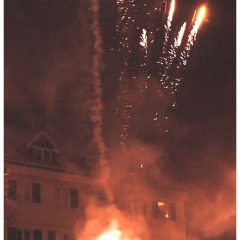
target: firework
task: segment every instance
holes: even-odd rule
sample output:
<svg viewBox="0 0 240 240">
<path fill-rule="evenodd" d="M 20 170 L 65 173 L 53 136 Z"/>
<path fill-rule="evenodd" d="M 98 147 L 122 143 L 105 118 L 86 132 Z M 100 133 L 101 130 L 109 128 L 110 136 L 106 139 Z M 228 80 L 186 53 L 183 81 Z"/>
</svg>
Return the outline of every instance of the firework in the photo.
<svg viewBox="0 0 240 240">
<path fill-rule="evenodd" d="M 129 0 L 117 0 L 118 12 L 118 23 L 116 27 L 118 35 L 119 45 L 118 51 L 120 56 L 121 61 L 119 80 L 122 87 L 122 91 L 119 102 L 123 105 L 121 113 L 118 112 L 122 122 L 123 128 L 123 134 L 120 136 L 122 145 L 128 135 L 128 131 L 132 124 L 130 119 L 133 119 L 132 110 L 138 107 L 134 102 L 132 93 L 136 91 L 130 91 L 136 81 L 142 79 L 138 84 L 138 88 L 143 95 L 145 90 L 148 89 L 148 83 L 155 81 L 158 77 L 158 92 L 157 96 L 161 102 L 161 97 L 165 94 L 175 94 L 181 81 L 182 70 L 187 63 L 192 48 L 196 39 L 196 36 L 206 13 L 206 9 L 203 5 L 198 11 L 195 11 L 191 23 L 184 22 L 176 25 L 181 27 L 173 29 L 174 14 L 176 10 L 176 4 L 175 0 L 169 2 L 165 0 L 161 2 L 157 1 L 152 2 L 152 5 L 143 0 L 139 1 Z M 151 118 L 159 127 L 162 121 L 168 118 L 165 114 L 159 112 L 154 109 Z M 171 106 L 176 107 L 176 101 L 173 99 Z M 190 26 L 190 32 L 186 33 Z"/>
<path fill-rule="evenodd" d="M 97 0 L 92 0 L 92 9 L 93 15 L 92 13 L 93 18 L 92 23 L 92 28 L 94 39 L 94 47 L 95 53 L 93 57 L 93 62 L 92 71 L 93 75 L 94 97 L 93 102 L 91 110 L 91 119 L 93 123 L 94 128 L 94 139 L 98 148 L 100 159 L 104 161 L 106 158 L 106 149 L 104 141 L 102 137 L 102 126 L 101 128 L 102 122 L 102 96 L 101 83 L 99 70 L 99 64 L 101 57 L 102 50 L 101 48 L 102 38 L 101 40 L 100 28 L 98 23 L 99 1 Z"/>
<path fill-rule="evenodd" d="M 163 55 L 166 53 L 167 49 L 167 44 L 169 39 L 169 35 L 171 31 L 171 23 L 173 18 L 173 14 L 175 9 L 175 0 L 172 0 L 171 3 L 169 13 L 167 19 L 167 21 L 165 27 L 166 31 L 165 32 L 165 36 L 163 44 L 163 48 L 162 51 Z"/>
<path fill-rule="evenodd" d="M 194 12 L 193 21 L 192 19 L 193 24 L 189 34 L 188 35 L 187 40 L 184 46 L 182 51 L 180 53 L 179 59 L 175 66 L 175 70 L 173 71 L 172 78 L 176 85 L 175 86 L 175 91 L 177 91 L 177 87 L 182 79 L 181 74 L 184 66 L 188 65 L 187 64 L 188 59 L 190 56 L 191 51 L 194 44 L 194 41 L 196 41 L 196 38 L 198 30 L 204 19 L 205 13 L 206 13 L 206 9 L 203 5 L 199 10 Z"/>
<path fill-rule="evenodd" d="M 101 82 L 99 70 L 99 65 L 101 57 L 102 52 L 101 43 L 102 45 L 102 40 L 100 32 L 99 19 L 99 0 L 91 0 L 92 12 L 92 23 L 91 28 L 93 33 L 95 54 L 93 56 L 92 74 L 93 84 L 93 88 L 94 92 L 92 102 L 91 111 L 91 115 L 90 115 L 93 126 L 94 141 L 97 147 L 99 158 L 100 172 L 99 181 L 103 188 L 104 188 L 109 202 L 113 202 L 113 196 L 111 191 L 109 188 L 109 173 L 108 164 L 106 156 L 106 147 L 105 142 L 102 136 L 102 110 L 103 106 L 102 101 L 102 97 Z"/>
<path fill-rule="evenodd" d="M 146 29 L 143 29 L 142 32 L 142 34 L 140 38 L 141 42 L 140 40 L 140 45 L 144 48 L 146 53 L 147 53 L 147 40 Z"/>
</svg>

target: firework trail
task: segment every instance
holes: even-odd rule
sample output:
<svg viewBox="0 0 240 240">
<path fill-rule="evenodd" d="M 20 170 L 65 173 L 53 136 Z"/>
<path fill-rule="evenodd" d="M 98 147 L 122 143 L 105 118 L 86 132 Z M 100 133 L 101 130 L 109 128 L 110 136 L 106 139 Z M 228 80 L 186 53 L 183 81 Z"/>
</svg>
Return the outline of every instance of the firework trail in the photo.
<svg viewBox="0 0 240 240">
<path fill-rule="evenodd" d="M 109 172 L 107 160 L 106 155 L 106 146 L 104 140 L 102 136 L 102 108 L 103 110 L 102 97 L 101 82 L 99 70 L 99 65 L 101 57 L 102 52 L 101 43 L 102 45 L 102 40 L 100 32 L 99 19 L 99 0 L 91 0 L 92 12 L 92 23 L 91 28 L 93 33 L 94 41 L 94 50 L 95 52 L 93 56 L 93 64 L 92 69 L 93 79 L 94 95 L 92 100 L 91 115 L 91 120 L 93 124 L 94 137 L 94 141 L 97 147 L 99 156 L 100 172 L 100 180 L 110 202 L 112 202 L 113 198 L 112 193 L 109 189 L 108 185 L 109 179 Z"/>
<path fill-rule="evenodd" d="M 196 11 L 195 11 L 192 22 L 193 22 L 193 25 L 191 30 L 187 38 L 187 40 L 185 46 L 184 45 L 183 49 L 180 54 L 179 60 L 176 65 L 173 74 L 172 78 L 175 83 L 179 83 L 177 85 L 180 83 L 182 76 L 181 78 L 181 73 L 183 69 L 183 67 L 187 65 L 187 60 L 188 60 L 190 56 L 191 50 L 194 44 L 194 41 L 196 41 L 196 37 L 200 26 L 201 25 L 203 20 L 206 13 L 206 7 L 202 6 L 197 12 L 197 17 L 196 15 Z M 175 88 L 175 91 L 177 91 L 177 88 Z M 195 17 L 197 19 L 194 21 Z"/>
<path fill-rule="evenodd" d="M 181 45 L 183 37 L 186 27 L 186 22 L 184 22 L 179 31 L 177 37 L 174 42 L 174 47 L 179 47 Z"/>
<path fill-rule="evenodd" d="M 165 35 L 163 44 L 162 53 L 164 55 L 166 54 L 167 50 L 167 46 L 171 30 L 171 23 L 172 21 L 175 8 L 175 0 L 172 0 L 171 3 L 169 13 L 167 19 L 167 21 L 165 27 Z"/>
<path fill-rule="evenodd" d="M 166 74 L 169 68 L 170 63 L 169 62 L 171 58 L 174 58 L 174 52 L 171 46 L 170 45 L 170 49 L 168 52 L 168 44 L 171 31 L 171 23 L 172 21 L 175 8 L 175 0 L 172 0 L 171 3 L 167 19 L 166 23 L 164 26 L 165 29 L 164 36 L 162 51 L 162 55 L 160 58 L 159 62 L 161 66 L 160 67 L 160 75 L 159 73 L 160 78 L 159 93 L 161 97 L 162 95 L 161 87 L 162 89 L 162 87 L 167 88 L 169 87 L 166 84 L 166 83 L 168 79 L 168 75 Z"/>
<path fill-rule="evenodd" d="M 162 78 L 160 80 L 163 86 L 163 88 L 168 88 L 172 89 L 171 93 L 173 94 L 175 91 L 177 84 L 176 86 L 176 82 L 172 81 L 170 78 L 170 77 L 169 71 L 175 59 L 177 59 L 177 57 L 182 41 L 185 32 L 186 26 L 186 22 L 184 22 L 179 31 L 176 38 L 174 38 L 174 42 L 170 45 L 169 53 L 167 57 L 167 63 L 165 67 L 161 73 Z M 160 89 L 159 91 L 161 91 Z"/>
<path fill-rule="evenodd" d="M 138 86 L 141 93 L 143 93 L 144 90 L 148 88 L 148 80 L 150 77 L 150 75 L 148 75 L 148 68 L 147 70 L 148 64 L 148 43 L 147 30 L 145 29 L 143 29 L 140 37 L 140 41 L 139 43 L 142 48 L 143 48 L 144 52 L 144 60 L 142 65 L 144 74 L 145 75 L 143 81 Z"/>
<path fill-rule="evenodd" d="M 179 64 L 181 64 L 176 66 L 178 67 L 176 68 L 180 68 L 181 66 L 181 65 L 185 65 L 187 64 L 187 60 L 190 56 L 190 52 L 195 40 L 196 40 L 197 33 L 200 26 L 204 18 L 205 12 L 206 12 L 206 8 L 203 6 L 202 6 L 197 13 L 196 20 L 194 23 L 194 24 L 190 33 L 188 36 L 186 44 L 182 52 L 181 52 Z M 194 15 L 195 17 L 195 14 Z"/>
<path fill-rule="evenodd" d="M 142 33 L 140 37 L 140 45 L 144 48 L 145 52 L 146 56 L 147 54 L 147 48 L 148 46 L 147 41 L 147 37 L 146 32 L 147 32 L 145 28 L 144 30 L 143 28 Z"/>
</svg>

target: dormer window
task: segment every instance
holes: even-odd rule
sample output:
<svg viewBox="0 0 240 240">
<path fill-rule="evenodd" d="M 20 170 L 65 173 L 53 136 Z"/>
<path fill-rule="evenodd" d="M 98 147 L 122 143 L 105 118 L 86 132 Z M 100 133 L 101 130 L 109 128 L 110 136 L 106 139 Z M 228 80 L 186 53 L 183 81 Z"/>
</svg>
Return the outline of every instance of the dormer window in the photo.
<svg viewBox="0 0 240 240">
<path fill-rule="evenodd" d="M 57 163 L 56 159 L 58 152 L 53 141 L 51 139 L 44 131 L 37 136 L 30 142 L 29 143 L 27 148 L 30 155 L 28 155 L 34 162 L 38 163 L 55 164 Z"/>
<path fill-rule="evenodd" d="M 55 159 L 53 158 L 55 158 L 53 150 L 45 148 L 35 147 L 37 146 L 32 146 L 33 150 L 33 157 L 34 161 L 36 161 L 48 163 L 54 163 Z"/>
</svg>

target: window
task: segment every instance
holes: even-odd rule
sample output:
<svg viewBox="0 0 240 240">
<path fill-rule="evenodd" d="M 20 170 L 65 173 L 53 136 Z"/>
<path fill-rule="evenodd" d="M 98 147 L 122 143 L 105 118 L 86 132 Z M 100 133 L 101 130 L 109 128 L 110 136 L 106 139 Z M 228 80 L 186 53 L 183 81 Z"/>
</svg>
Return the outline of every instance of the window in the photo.
<svg viewBox="0 0 240 240">
<path fill-rule="evenodd" d="M 146 216 L 147 216 L 147 208 L 146 204 L 141 204 L 140 207 L 141 215 Z"/>
<path fill-rule="evenodd" d="M 71 188 L 70 191 L 70 207 L 73 208 L 77 208 L 78 206 L 78 190 L 75 188 Z"/>
<path fill-rule="evenodd" d="M 51 163 L 52 159 L 52 151 L 51 151 L 47 149 L 43 149 L 42 152 L 43 150 L 43 158 L 44 162 Z"/>
<path fill-rule="evenodd" d="M 69 234 L 64 234 L 63 236 L 63 240 L 75 240 L 74 236 L 73 236 Z"/>
<path fill-rule="evenodd" d="M 54 231 L 49 231 L 48 234 L 48 240 L 56 240 L 56 235 Z"/>
<path fill-rule="evenodd" d="M 9 228 L 8 229 L 8 240 L 22 240 L 22 231 L 18 229 L 11 227 Z"/>
<path fill-rule="evenodd" d="M 32 188 L 32 202 L 35 203 L 40 203 L 41 201 L 41 187 L 40 183 L 33 183 Z"/>
<path fill-rule="evenodd" d="M 69 235 L 68 234 L 64 234 L 63 236 L 63 240 L 69 240 Z"/>
<path fill-rule="evenodd" d="M 42 162 L 51 163 L 56 164 L 56 159 L 55 155 L 51 149 L 37 147 L 33 146 L 33 158 L 35 161 Z"/>
<path fill-rule="evenodd" d="M 14 239 L 18 240 L 22 240 L 22 231 L 18 229 L 16 231 L 16 238 Z"/>
<path fill-rule="evenodd" d="M 172 220 L 176 220 L 176 208 L 174 203 L 170 203 L 169 206 L 170 217 Z"/>
<path fill-rule="evenodd" d="M 33 240 L 42 240 L 42 231 L 40 230 L 34 230 L 33 233 Z"/>
<path fill-rule="evenodd" d="M 155 201 L 152 205 L 152 216 L 153 218 L 157 218 L 158 216 L 158 206 L 156 202 Z"/>
<path fill-rule="evenodd" d="M 8 229 L 8 240 L 15 240 L 16 233 L 16 229 L 12 227 L 11 227 L 9 228 Z"/>
<path fill-rule="evenodd" d="M 42 160 L 42 152 L 41 148 L 34 148 L 34 160 L 41 162 Z"/>
<path fill-rule="evenodd" d="M 12 228 L 8 228 L 8 240 L 30 240 L 30 231 L 28 230 L 23 230 L 14 228 L 10 227 Z"/>
<path fill-rule="evenodd" d="M 152 214 L 153 218 L 169 218 L 168 207 L 168 205 L 161 201 L 157 201 L 159 202 L 154 202 L 152 205 Z"/>
<path fill-rule="evenodd" d="M 17 196 L 17 182 L 14 180 L 9 180 L 9 188 L 8 195 L 9 199 L 14 200 L 16 200 Z"/>
<path fill-rule="evenodd" d="M 24 240 L 30 240 L 30 231 L 26 230 L 24 230 Z"/>
</svg>

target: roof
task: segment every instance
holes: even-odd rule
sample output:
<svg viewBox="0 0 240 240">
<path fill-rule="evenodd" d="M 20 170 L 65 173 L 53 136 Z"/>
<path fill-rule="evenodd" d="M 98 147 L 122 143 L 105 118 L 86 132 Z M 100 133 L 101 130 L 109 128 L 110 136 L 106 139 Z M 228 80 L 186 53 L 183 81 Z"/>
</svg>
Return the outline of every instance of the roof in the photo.
<svg viewBox="0 0 240 240">
<path fill-rule="evenodd" d="M 36 136 L 35 134 L 35 137 L 28 142 L 27 147 L 29 147 L 35 144 L 33 143 L 36 142 L 39 138 L 44 137 L 45 137 L 46 140 L 50 142 L 49 143 L 52 145 L 53 151 L 54 149 L 57 153 L 59 152 L 54 141 L 51 138 L 45 131 L 43 131 L 39 132 Z"/>
<path fill-rule="evenodd" d="M 44 148 L 48 148 L 52 149 L 55 153 L 59 153 L 59 151 L 54 140 L 57 135 L 54 135 L 53 139 L 47 131 L 43 130 L 36 132 L 29 129 L 21 129 L 16 127 L 10 126 L 4 126 L 4 157 L 5 161 L 10 161 L 15 164 L 22 163 L 33 166 L 34 165 L 39 165 L 39 167 L 43 167 L 44 164 L 33 162 L 31 161 L 21 154 L 22 150 L 28 149 L 31 146 L 42 147 L 43 141 L 47 141 L 50 145 L 43 147 Z M 85 166 L 84 164 L 87 163 L 88 159 L 84 159 L 83 155 L 81 155 L 81 150 L 79 153 L 79 143 L 75 142 L 76 146 L 72 146 L 61 150 L 61 154 L 58 154 L 58 163 L 56 166 L 49 164 L 44 167 L 56 168 L 61 169 L 65 171 L 76 172 L 76 173 L 89 174 L 88 172 L 85 173 L 86 169 L 82 169 L 81 163 Z M 67 147 L 69 145 L 65 144 L 67 145 L 63 147 Z"/>
<path fill-rule="evenodd" d="M 8 126 L 4 126 L 4 156 L 8 158 L 15 159 L 15 160 L 20 158 L 22 157 L 18 154 L 20 153 L 22 149 L 28 148 L 34 144 L 40 137 L 44 137 L 52 146 L 51 149 L 55 151 L 56 153 L 60 153 L 57 147 L 55 142 L 45 130 L 38 131 L 34 131 L 30 129 L 23 129 L 12 126 Z"/>
</svg>

